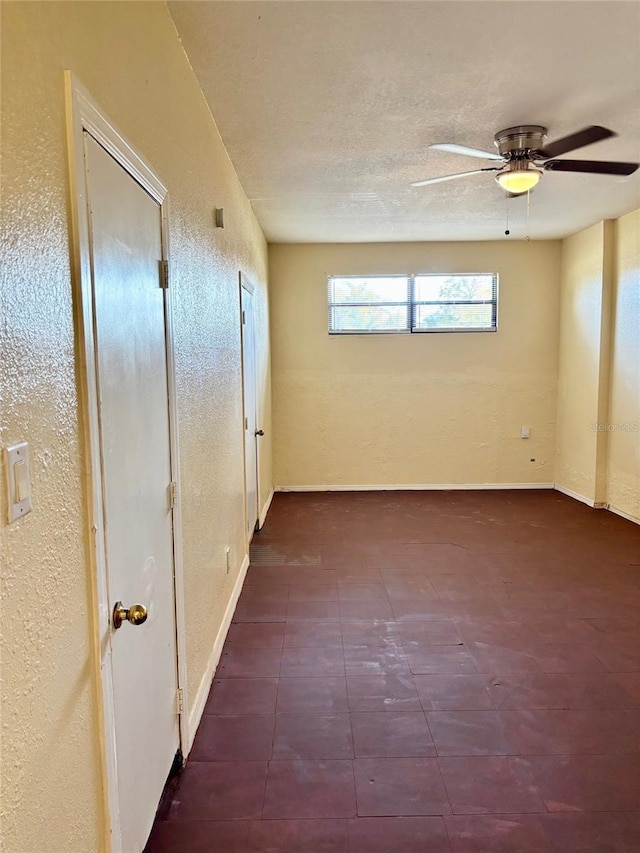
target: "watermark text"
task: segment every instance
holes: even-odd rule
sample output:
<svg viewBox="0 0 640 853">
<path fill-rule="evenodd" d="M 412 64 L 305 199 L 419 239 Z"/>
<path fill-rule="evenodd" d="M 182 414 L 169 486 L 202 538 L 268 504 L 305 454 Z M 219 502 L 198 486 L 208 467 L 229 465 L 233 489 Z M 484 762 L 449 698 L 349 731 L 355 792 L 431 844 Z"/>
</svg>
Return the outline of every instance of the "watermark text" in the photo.
<svg viewBox="0 0 640 853">
<path fill-rule="evenodd" d="M 615 423 L 603 422 L 591 423 L 590 427 L 592 431 L 607 432 L 638 432 L 640 429 L 638 422 L 619 422 Z"/>
</svg>

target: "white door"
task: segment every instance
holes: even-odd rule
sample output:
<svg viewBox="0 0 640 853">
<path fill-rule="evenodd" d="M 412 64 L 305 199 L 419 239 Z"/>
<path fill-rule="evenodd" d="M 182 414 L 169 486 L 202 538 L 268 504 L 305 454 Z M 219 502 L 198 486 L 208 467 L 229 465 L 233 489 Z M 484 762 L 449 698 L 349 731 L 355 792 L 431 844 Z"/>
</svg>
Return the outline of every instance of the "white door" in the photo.
<svg viewBox="0 0 640 853">
<path fill-rule="evenodd" d="M 161 285 L 162 238 L 160 205 L 91 137 L 84 133 L 95 318 L 95 342 L 107 578 L 110 608 L 120 601 L 125 610 L 138 603 L 148 610 L 147 620 L 136 626 L 125 619 L 117 630 L 112 619 L 111 650 L 119 810 L 123 852 L 136 853 L 144 848 L 164 785 L 179 745 L 172 512 L 170 498 L 171 469 L 165 327 L 165 292 Z"/>
<path fill-rule="evenodd" d="M 257 417 L 254 319 L 253 300 L 253 287 L 241 277 L 242 361 L 243 376 L 244 415 L 245 479 L 247 534 L 250 541 L 258 522 L 259 513 L 258 502 L 258 449 L 257 442 L 262 432 L 258 429 Z"/>
</svg>

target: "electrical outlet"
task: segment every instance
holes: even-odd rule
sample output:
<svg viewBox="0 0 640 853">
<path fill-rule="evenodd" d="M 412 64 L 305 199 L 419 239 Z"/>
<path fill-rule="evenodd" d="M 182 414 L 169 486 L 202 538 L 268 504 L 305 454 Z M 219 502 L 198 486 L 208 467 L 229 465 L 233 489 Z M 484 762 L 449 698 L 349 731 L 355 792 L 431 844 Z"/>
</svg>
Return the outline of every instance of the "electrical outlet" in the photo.
<svg viewBox="0 0 640 853">
<path fill-rule="evenodd" d="M 232 547 L 228 546 L 225 548 L 226 564 L 226 571 L 227 575 L 230 571 L 231 565 L 231 548 Z"/>
</svg>

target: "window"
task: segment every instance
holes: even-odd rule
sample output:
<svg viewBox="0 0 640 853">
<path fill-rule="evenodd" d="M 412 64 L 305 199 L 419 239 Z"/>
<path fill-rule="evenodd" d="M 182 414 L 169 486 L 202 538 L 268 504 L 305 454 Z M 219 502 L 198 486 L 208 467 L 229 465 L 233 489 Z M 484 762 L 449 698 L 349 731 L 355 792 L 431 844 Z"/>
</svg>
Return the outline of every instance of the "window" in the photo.
<svg viewBox="0 0 640 853">
<path fill-rule="evenodd" d="M 371 276 L 332 276 L 328 280 L 329 334 L 347 334 L 468 331 L 497 331 L 497 273 L 466 273 L 461 274 L 434 274 Z"/>
</svg>

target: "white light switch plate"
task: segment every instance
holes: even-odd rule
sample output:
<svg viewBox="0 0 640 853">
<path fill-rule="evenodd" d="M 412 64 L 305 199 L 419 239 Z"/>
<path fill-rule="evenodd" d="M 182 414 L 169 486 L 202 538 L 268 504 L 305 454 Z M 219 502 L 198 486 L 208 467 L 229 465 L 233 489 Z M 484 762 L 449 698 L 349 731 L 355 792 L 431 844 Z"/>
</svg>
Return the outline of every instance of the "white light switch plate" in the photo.
<svg viewBox="0 0 640 853">
<path fill-rule="evenodd" d="M 29 450 L 27 441 L 5 448 L 5 468 L 7 483 L 8 507 L 8 519 L 10 523 L 30 512 L 32 508 L 29 463 Z"/>
</svg>

